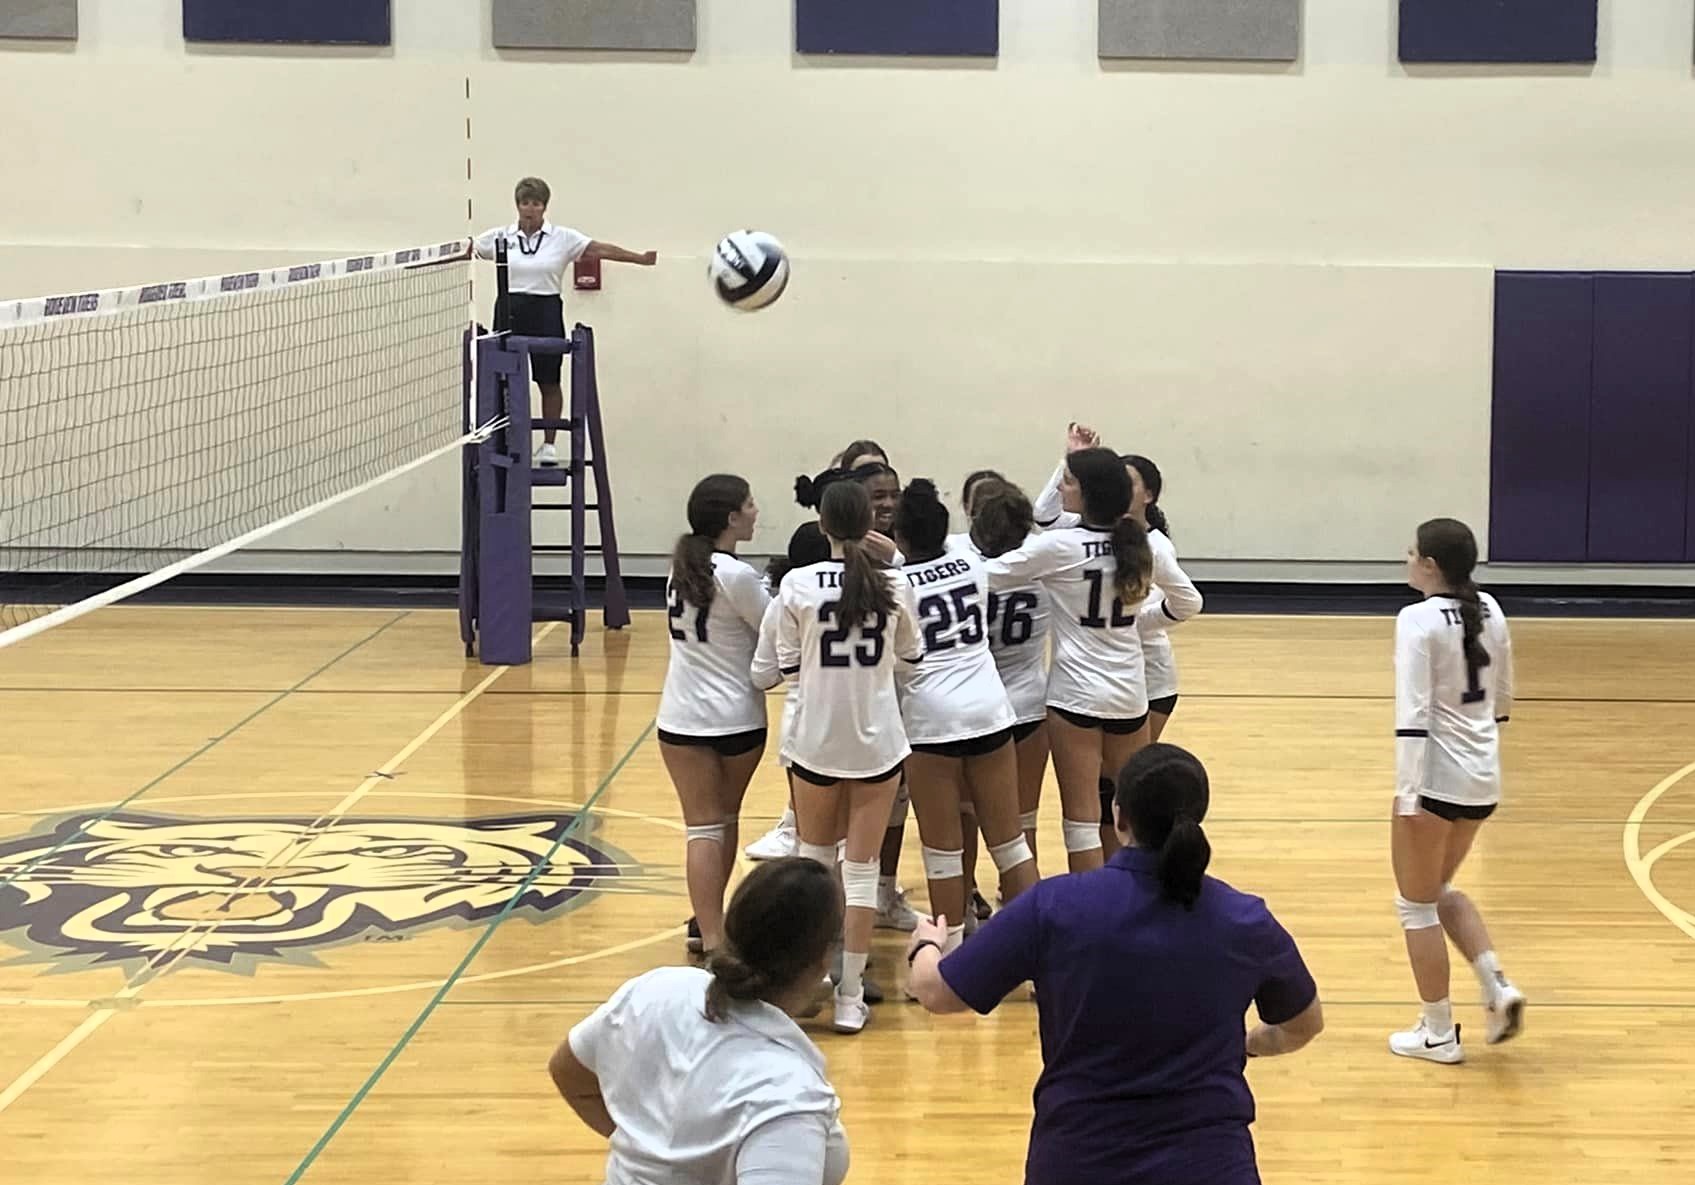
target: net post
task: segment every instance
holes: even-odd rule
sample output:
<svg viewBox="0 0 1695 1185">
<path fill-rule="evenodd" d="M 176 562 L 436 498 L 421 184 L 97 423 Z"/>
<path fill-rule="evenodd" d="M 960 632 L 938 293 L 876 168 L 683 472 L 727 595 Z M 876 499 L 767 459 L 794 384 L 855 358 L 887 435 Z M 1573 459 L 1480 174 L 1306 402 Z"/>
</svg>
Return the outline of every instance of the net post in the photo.
<svg viewBox="0 0 1695 1185">
<path fill-rule="evenodd" d="M 479 520 L 478 485 L 479 477 L 478 458 L 481 445 L 468 442 L 461 450 L 461 547 L 458 588 L 458 611 L 460 634 L 467 659 L 475 654 L 476 624 L 478 612 L 478 534 Z M 473 325 L 466 328 L 462 341 L 462 429 L 468 433 L 476 422 L 477 394 L 474 355 L 478 327 Z"/>
<path fill-rule="evenodd" d="M 481 339 L 477 347 L 478 420 L 482 424 L 509 415 L 511 424 L 494 432 L 478 446 L 477 529 L 476 565 L 478 657 L 486 665 L 523 665 L 531 660 L 531 624 L 533 607 L 528 354 L 522 349 L 507 349 L 502 338 Z"/>
</svg>

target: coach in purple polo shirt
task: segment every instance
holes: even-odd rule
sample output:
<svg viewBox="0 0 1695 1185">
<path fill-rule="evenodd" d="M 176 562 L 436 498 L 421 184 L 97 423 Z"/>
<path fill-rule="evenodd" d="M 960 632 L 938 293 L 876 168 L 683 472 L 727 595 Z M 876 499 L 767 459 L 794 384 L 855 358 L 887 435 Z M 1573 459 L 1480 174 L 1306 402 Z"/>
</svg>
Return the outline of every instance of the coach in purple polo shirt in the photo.
<svg viewBox="0 0 1695 1185">
<path fill-rule="evenodd" d="M 1044 1069 L 1037 1082 L 1025 1181 L 1035 1185 L 1259 1185 L 1252 1137 L 1254 1102 L 1244 1075 L 1245 1057 L 1294 1053 L 1321 1032 L 1323 1022 L 1316 987 L 1292 939 L 1261 901 L 1204 874 L 1212 853 L 1201 826 L 1209 801 L 1208 777 L 1198 759 L 1176 746 L 1156 744 L 1141 750 L 1120 772 L 1114 814 L 1123 849 L 1100 870 L 1048 879 L 1009 903 L 964 945 L 942 959 L 945 919 L 921 923 L 909 950 L 912 992 L 931 1012 L 989 1011 L 1026 980 L 1037 986 Z M 1263 1023 L 1245 1033 L 1243 1019 L 1251 1002 Z"/>
</svg>

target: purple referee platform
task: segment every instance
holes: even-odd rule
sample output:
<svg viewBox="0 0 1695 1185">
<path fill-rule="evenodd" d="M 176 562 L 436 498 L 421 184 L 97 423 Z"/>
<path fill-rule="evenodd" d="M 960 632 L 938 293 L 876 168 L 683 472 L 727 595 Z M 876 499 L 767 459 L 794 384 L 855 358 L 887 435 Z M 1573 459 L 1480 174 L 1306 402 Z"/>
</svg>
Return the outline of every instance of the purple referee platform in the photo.
<svg viewBox="0 0 1695 1185">
<path fill-rule="evenodd" d="M 466 651 L 488 665 L 525 664 L 531 660 L 531 625 L 538 621 L 570 621 L 572 657 L 576 657 L 587 628 L 587 556 L 599 554 L 604 572 L 603 620 L 608 629 L 622 629 L 630 620 L 618 554 L 596 375 L 593 331 L 578 323 L 568 338 L 519 337 L 504 333 L 477 336 L 468 341 L 465 364 L 467 430 L 506 418 L 507 425 L 463 450 L 462 548 L 459 593 L 460 628 Z M 530 418 L 530 356 L 550 354 L 568 356 L 570 381 L 569 417 L 563 420 Z M 569 456 L 559 468 L 532 468 L 532 431 L 550 427 L 569 434 Z M 561 592 L 536 586 L 533 558 L 539 554 L 570 554 L 569 587 Z M 569 543 L 534 545 L 531 515 L 538 512 L 569 513 Z M 569 497 L 563 502 L 536 502 L 537 488 L 563 488 Z M 596 512 L 599 543 L 587 541 L 587 515 Z"/>
</svg>

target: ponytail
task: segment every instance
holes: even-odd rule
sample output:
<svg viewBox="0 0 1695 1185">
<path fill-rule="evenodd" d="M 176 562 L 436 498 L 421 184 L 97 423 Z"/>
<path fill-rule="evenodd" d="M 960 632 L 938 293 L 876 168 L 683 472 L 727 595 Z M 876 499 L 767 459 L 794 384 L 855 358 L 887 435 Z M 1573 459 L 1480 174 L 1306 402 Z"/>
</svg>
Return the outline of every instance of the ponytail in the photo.
<svg viewBox="0 0 1695 1185">
<path fill-rule="evenodd" d="M 694 487 L 686 505 L 690 531 L 679 538 L 673 550 L 671 570 L 671 586 L 685 601 L 703 612 L 710 608 L 716 589 L 712 556 L 718 540 L 729 528 L 732 515 L 742 510 L 750 499 L 751 491 L 746 479 L 730 474 L 714 474 L 701 479 Z"/>
<path fill-rule="evenodd" d="M 1210 844 L 1199 822 L 1185 814 L 1176 819 L 1158 850 L 1158 873 L 1164 897 L 1191 910 L 1199 897 L 1211 854 Z"/>
<path fill-rule="evenodd" d="M 1475 536 L 1465 523 L 1449 518 L 1427 520 L 1417 528 L 1416 541 L 1418 553 L 1434 562 L 1459 604 L 1463 630 L 1463 648 L 1469 679 L 1473 680 L 1480 669 L 1490 665 L 1491 659 L 1482 643 L 1483 611 L 1479 590 L 1473 578 L 1478 556 Z"/>
<path fill-rule="evenodd" d="M 1138 849 L 1154 854 L 1164 898 L 1191 910 L 1202 892 L 1212 850 L 1201 825 L 1210 801 L 1210 786 L 1204 766 L 1193 755 L 1177 746 L 1156 742 L 1137 752 L 1119 773 L 1114 799 L 1118 814 L 1129 829 Z"/>
<path fill-rule="evenodd" d="M 896 610 L 896 600 L 894 590 L 882 567 L 865 548 L 862 537 L 858 540 L 842 540 L 844 568 L 838 621 L 841 625 L 848 628 L 861 625 L 874 616 L 882 622 Z"/>
<path fill-rule="evenodd" d="M 1169 538 L 1170 534 L 1168 521 L 1161 508 L 1156 503 L 1149 503 L 1144 510 L 1144 515 L 1150 528 L 1158 530 Z"/>
<path fill-rule="evenodd" d="M 1147 534 L 1143 527 L 1130 517 L 1124 517 L 1113 526 L 1111 539 L 1115 560 L 1114 585 L 1118 597 L 1125 606 L 1138 606 L 1149 596 L 1152 581 L 1153 557 Z"/>
<path fill-rule="evenodd" d="M 892 614 L 896 606 L 894 590 L 880 565 L 863 546 L 864 537 L 871 529 L 872 516 L 869 494 L 856 482 L 839 482 L 827 487 L 820 508 L 820 526 L 825 535 L 842 545 L 844 567 L 838 620 L 841 626 L 850 629 L 861 625 L 871 616 Z"/>
<path fill-rule="evenodd" d="M 1468 682 L 1475 683 L 1478 670 L 1491 664 L 1491 658 L 1481 641 L 1483 626 L 1482 605 L 1478 587 L 1471 579 L 1456 584 L 1454 594 L 1459 603 L 1463 632 L 1463 648 L 1468 670 Z"/>
<path fill-rule="evenodd" d="M 1158 503 L 1163 487 L 1163 478 L 1158 466 L 1149 458 L 1136 454 L 1123 454 L 1120 459 L 1126 466 L 1135 470 L 1141 482 L 1147 500 L 1143 515 L 1149 527 L 1160 531 L 1169 537 L 1170 533 L 1167 519 Z"/>
<path fill-rule="evenodd" d="M 715 596 L 716 588 L 712 558 L 715 540 L 692 533 L 679 536 L 673 551 L 671 570 L 671 585 L 684 601 L 704 612 L 709 609 Z"/>
</svg>

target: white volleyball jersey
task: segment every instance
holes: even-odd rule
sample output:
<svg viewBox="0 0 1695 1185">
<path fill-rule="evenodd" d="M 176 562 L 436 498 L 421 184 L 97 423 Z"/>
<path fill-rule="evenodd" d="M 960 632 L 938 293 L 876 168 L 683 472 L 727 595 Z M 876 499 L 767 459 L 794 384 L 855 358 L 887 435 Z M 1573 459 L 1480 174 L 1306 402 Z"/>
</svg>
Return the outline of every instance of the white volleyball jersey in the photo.
<svg viewBox="0 0 1695 1185">
<path fill-rule="evenodd" d="M 1077 526 L 1032 535 L 1021 548 L 984 561 L 991 589 L 1002 593 L 1037 582 L 1049 593 L 1053 651 L 1045 698 L 1048 706 L 1104 719 L 1134 719 L 1147 713 L 1147 701 L 1137 613 L 1140 606 L 1124 607 L 1113 589 L 1115 563 L 1109 531 Z"/>
<path fill-rule="evenodd" d="M 792 570 L 782 581 L 777 599 L 776 650 L 780 677 L 795 679 L 800 698 L 780 752 L 788 762 L 829 777 L 852 779 L 883 775 L 910 754 L 895 684 L 896 661 L 917 662 L 924 657 L 911 592 L 901 572 L 884 570 L 881 574 L 895 591 L 895 611 L 873 622 L 845 623 L 837 619 L 843 563 L 832 560 Z"/>
<path fill-rule="evenodd" d="M 666 589 L 670 639 L 670 659 L 656 721 L 661 730 L 689 736 L 723 736 L 766 728 L 765 696 L 752 682 L 750 671 L 760 624 L 770 600 L 755 569 L 732 554 L 717 551 L 712 555 L 715 595 L 706 611 L 688 602 L 668 578 Z"/>
<path fill-rule="evenodd" d="M 1021 724 L 1043 720 L 1047 713 L 1049 607 L 1047 594 L 1039 584 L 1031 583 L 988 593 L 988 620 L 990 652 L 1014 712 L 1014 723 Z M 950 549 L 983 558 L 968 533 L 949 536 Z"/>
<path fill-rule="evenodd" d="M 1498 725 L 1509 717 L 1512 703 L 1513 666 L 1509 628 L 1496 600 L 1482 592 L 1483 631 L 1480 639 L 1491 660 L 1488 665 L 1470 673 L 1465 658 L 1459 601 L 1451 596 L 1434 596 L 1400 611 L 1396 623 L 1396 695 L 1397 811 L 1415 812 L 1419 796 L 1459 805 L 1484 806 L 1498 803 L 1502 794 Z"/>
<path fill-rule="evenodd" d="M 924 654 L 921 663 L 898 665 L 897 681 L 907 738 L 912 744 L 941 744 L 984 736 L 1010 728 L 1016 719 L 990 650 L 987 579 L 981 558 L 957 548 L 925 563 L 907 563 L 902 570 L 914 598 Z"/>
<path fill-rule="evenodd" d="M 752 681 L 757 688 L 771 688 L 781 682 L 786 683 L 783 708 L 779 728 L 778 761 L 786 769 L 791 763 L 782 750 L 783 743 L 792 731 L 793 721 L 799 702 L 799 687 L 792 676 L 786 679 L 782 675 L 777 657 L 777 633 L 782 607 L 778 600 L 771 598 L 761 622 L 751 668 Z"/>
<path fill-rule="evenodd" d="M 1066 461 L 1062 461 L 1032 503 L 1032 510 L 1036 524 L 1043 529 L 1057 529 L 1081 525 L 1081 515 L 1064 510 L 1061 484 L 1067 469 Z"/>
<path fill-rule="evenodd" d="M 1167 536 L 1159 529 L 1149 529 L 1148 534 L 1150 546 L 1155 558 L 1155 591 L 1151 598 L 1152 607 L 1138 614 L 1138 624 L 1141 632 L 1147 693 L 1150 699 L 1161 699 L 1178 694 L 1177 674 L 1168 627 L 1178 622 L 1170 608 L 1168 585 L 1176 587 L 1178 603 L 1200 605 L 1200 594 L 1178 564 L 1175 547 Z"/>
</svg>

